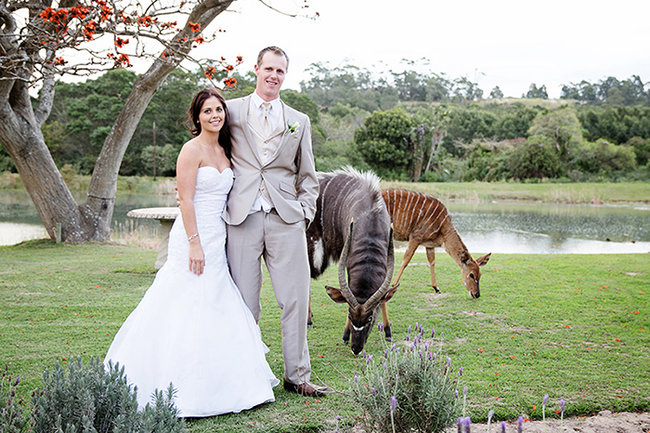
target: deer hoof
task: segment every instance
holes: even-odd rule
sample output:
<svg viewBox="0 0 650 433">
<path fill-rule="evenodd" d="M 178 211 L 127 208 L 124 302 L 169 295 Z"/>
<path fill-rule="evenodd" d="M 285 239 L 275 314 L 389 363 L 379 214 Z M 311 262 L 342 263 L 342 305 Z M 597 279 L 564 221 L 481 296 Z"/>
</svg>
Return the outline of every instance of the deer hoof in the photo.
<svg viewBox="0 0 650 433">
<path fill-rule="evenodd" d="M 440 294 L 443 293 L 439 290 L 437 286 L 432 286 L 435 291 L 438 294 Z"/>
<path fill-rule="evenodd" d="M 385 340 L 389 342 L 392 342 L 392 332 L 390 326 L 384 328 L 385 336 Z"/>
</svg>

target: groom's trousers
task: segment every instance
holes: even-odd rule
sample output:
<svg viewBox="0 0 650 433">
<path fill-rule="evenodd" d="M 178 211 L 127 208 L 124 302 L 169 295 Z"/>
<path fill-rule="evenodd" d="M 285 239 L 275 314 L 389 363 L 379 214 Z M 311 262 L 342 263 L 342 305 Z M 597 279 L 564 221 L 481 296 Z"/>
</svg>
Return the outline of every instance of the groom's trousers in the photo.
<svg viewBox="0 0 650 433">
<path fill-rule="evenodd" d="M 304 220 L 290 225 L 285 223 L 273 209 L 270 213 L 261 211 L 250 214 L 240 225 L 234 226 L 228 225 L 227 256 L 231 274 L 255 320 L 259 321 L 261 310 L 260 296 L 262 280 L 261 258 L 263 257 L 269 273 L 277 302 L 281 309 L 282 346 L 284 361 L 284 377 L 296 385 L 310 381 L 311 370 L 307 340 L 307 321 L 310 285 L 310 280 Z"/>
</svg>

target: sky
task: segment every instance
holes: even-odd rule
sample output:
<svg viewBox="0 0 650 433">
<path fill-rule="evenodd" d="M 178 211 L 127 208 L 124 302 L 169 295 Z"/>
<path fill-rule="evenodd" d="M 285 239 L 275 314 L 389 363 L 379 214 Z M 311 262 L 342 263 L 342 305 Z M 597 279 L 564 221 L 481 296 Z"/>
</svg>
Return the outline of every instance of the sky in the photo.
<svg viewBox="0 0 650 433">
<path fill-rule="evenodd" d="M 650 82 L 650 0 L 598 0 L 446 0 L 308 0 L 309 9 L 301 10 L 304 0 L 265 0 L 280 9 L 292 12 L 320 13 L 320 17 L 314 20 L 302 17 L 292 18 L 270 10 L 257 0 L 238 0 L 207 29 L 206 35 L 222 28 L 216 39 L 195 52 L 198 57 L 243 56 L 245 61 L 237 70 L 243 74 L 252 70 L 258 51 L 268 45 L 281 46 L 291 60 L 284 88 L 300 89 L 300 81 L 308 80 L 307 68 L 313 63 L 322 63 L 331 67 L 354 65 L 385 75 L 411 68 L 423 73 L 443 74 L 449 79 L 465 77 L 478 84 L 486 98 L 495 86 L 499 86 L 505 96 L 520 97 L 527 92 L 531 83 L 546 87 L 550 98 L 559 98 L 562 84 L 578 83 L 583 80 L 595 83 L 610 76 L 623 80 L 639 74 L 643 82 Z M 404 59 L 416 62 L 410 65 Z"/>
</svg>

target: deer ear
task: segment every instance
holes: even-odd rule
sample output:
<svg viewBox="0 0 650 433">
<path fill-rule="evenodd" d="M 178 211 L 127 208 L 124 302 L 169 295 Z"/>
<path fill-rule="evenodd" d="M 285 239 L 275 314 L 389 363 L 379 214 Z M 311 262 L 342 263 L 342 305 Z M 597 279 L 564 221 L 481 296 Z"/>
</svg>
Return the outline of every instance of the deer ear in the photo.
<svg viewBox="0 0 650 433">
<path fill-rule="evenodd" d="M 397 284 L 389 289 L 382 299 L 382 302 L 387 302 L 392 298 L 399 286 L 399 284 Z"/>
<path fill-rule="evenodd" d="M 345 303 L 346 301 L 342 294 L 340 290 L 334 287 L 330 286 L 325 286 L 327 293 L 334 302 L 339 303 Z"/>
<path fill-rule="evenodd" d="M 491 254 L 492 253 L 490 253 L 478 258 L 476 261 L 479 266 L 484 266 L 489 261 Z"/>
</svg>

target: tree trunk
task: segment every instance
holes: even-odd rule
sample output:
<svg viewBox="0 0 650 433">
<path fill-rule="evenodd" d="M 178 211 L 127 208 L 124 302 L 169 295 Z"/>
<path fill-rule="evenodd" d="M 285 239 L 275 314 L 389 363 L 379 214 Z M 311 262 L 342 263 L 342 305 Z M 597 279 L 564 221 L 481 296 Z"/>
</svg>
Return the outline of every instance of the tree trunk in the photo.
<svg viewBox="0 0 650 433">
<path fill-rule="evenodd" d="M 175 36 L 173 43 L 178 43 L 176 53 L 165 60 L 158 58 L 144 75 L 139 77 L 104 143 L 93 172 L 86 203 L 78 206 L 60 174 L 44 141 L 40 128 L 49 113 L 53 97 L 53 87 L 43 86 L 47 93 L 43 95 L 46 105 L 41 104 L 35 115 L 26 86 L 19 80 L 0 80 L 0 141 L 7 149 L 51 239 L 57 239 L 57 224 L 61 229 L 61 240 L 76 242 L 107 239 L 110 234 L 110 228 L 114 207 L 118 173 L 124 154 L 142 115 L 158 87 L 191 50 L 191 44 L 177 42 L 196 34 L 187 26 Z M 227 9 L 234 0 L 206 0 L 198 3 L 188 17 L 188 22 L 197 23 L 204 29 L 222 12 Z"/>
<path fill-rule="evenodd" d="M 27 119 L 21 115 L 21 110 L 15 113 L 7 103 L 2 106 L 1 112 L 3 120 L 0 124 L 0 141 L 4 144 L 16 166 L 22 181 L 33 202 L 47 232 L 52 239 L 57 238 L 57 224 L 61 224 L 61 238 L 76 241 L 87 239 L 88 228 L 80 211 L 73 197 L 56 167 L 42 136 L 40 129 L 35 123 L 33 118 Z"/>
</svg>

